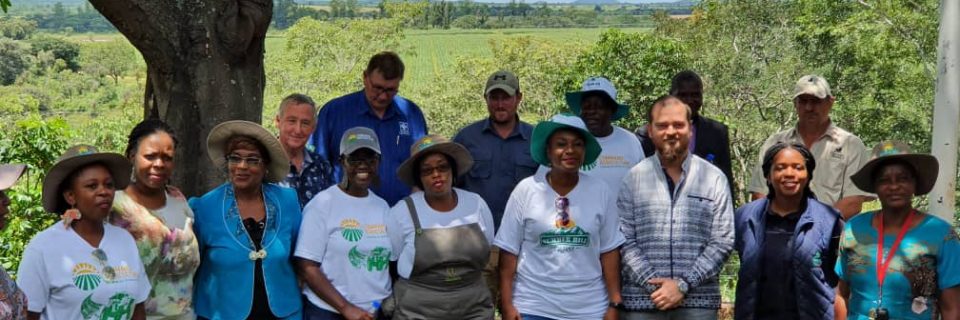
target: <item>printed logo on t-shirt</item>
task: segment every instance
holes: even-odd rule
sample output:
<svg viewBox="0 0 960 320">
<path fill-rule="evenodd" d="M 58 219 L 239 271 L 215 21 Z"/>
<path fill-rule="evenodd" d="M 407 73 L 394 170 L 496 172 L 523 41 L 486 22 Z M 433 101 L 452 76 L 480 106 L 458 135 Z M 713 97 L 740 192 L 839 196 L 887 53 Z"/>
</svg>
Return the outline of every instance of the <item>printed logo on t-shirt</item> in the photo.
<svg viewBox="0 0 960 320">
<path fill-rule="evenodd" d="M 384 271 L 388 265 L 390 256 L 390 251 L 386 248 L 378 246 L 368 252 L 363 252 L 354 245 L 348 253 L 348 258 L 352 266 L 357 269 L 364 270 L 364 269 L 369 272 L 380 271 Z"/>
<path fill-rule="evenodd" d="M 121 292 L 114 295 L 107 301 L 107 305 L 105 306 L 92 300 L 92 294 L 85 299 L 81 306 L 81 314 L 84 320 L 98 319 L 103 320 L 121 320 L 130 319 L 133 314 L 135 299 L 129 295 Z"/>
<path fill-rule="evenodd" d="M 347 240 L 351 242 L 356 242 L 360 240 L 363 236 L 363 231 L 360 227 L 360 223 L 356 220 L 352 219 L 346 219 L 341 221 L 340 226 L 342 229 L 342 236 Z"/>
<path fill-rule="evenodd" d="M 400 121 L 398 124 L 399 124 L 399 134 L 402 135 L 410 135 L 410 133 L 409 126 L 407 122 Z"/>
<path fill-rule="evenodd" d="M 102 278 L 96 267 L 87 263 L 78 263 L 72 268 L 73 280 L 76 287 L 83 291 L 88 291 L 93 290 L 99 286 L 102 280 Z"/>
<path fill-rule="evenodd" d="M 568 214 L 561 212 L 556 219 L 554 224 L 555 229 L 540 234 L 540 238 L 539 245 L 544 246 L 552 247 L 562 251 L 566 251 L 589 246 L 590 242 L 590 235 L 577 225 L 573 218 Z"/>
<path fill-rule="evenodd" d="M 603 167 L 630 167 L 631 163 L 622 155 L 602 155 L 597 162 L 598 166 Z"/>
</svg>

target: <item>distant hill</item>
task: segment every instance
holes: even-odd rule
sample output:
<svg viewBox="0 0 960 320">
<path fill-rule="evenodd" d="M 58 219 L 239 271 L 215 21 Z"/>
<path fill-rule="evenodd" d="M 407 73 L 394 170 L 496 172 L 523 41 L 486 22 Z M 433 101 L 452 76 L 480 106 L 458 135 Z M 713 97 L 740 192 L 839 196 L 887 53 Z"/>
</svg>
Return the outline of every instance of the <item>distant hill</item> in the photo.
<svg viewBox="0 0 960 320">
<path fill-rule="evenodd" d="M 576 0 L 571 4 L 582 5 L 614 5 L 619 4 L 621 3 L 617 0 Z"/>
</svg>

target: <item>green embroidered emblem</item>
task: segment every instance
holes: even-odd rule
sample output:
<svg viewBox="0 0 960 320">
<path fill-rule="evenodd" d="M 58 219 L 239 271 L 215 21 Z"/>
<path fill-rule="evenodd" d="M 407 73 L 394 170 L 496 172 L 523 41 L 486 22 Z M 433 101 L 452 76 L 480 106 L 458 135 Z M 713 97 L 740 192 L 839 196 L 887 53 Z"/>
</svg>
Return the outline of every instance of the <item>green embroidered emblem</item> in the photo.
<svg viewBox="0 0 960 320">
<path fill-rule="evenodd" d="M 545 232 L 540 234 L 540 239 L 539 244 L 542 246 L 547 246 L 564 248 L 581 247 L 586 247 L 590 245 L 590 235 L 577 225 L 571 229 L 557 229 Z"/>
<path fill-rule="evenodd" d="M 109 304 L 103 310 L 100 319 L 103 320 L 124 320 L 129 319 L 133 316 L 134 302 L 134 298 L 127 294 L 123 293 L 117 293 L 109 299 Z"/>
<path fill-rule="evenodd" d="M 821 254 L 818 250 L 818 252 L 816 252 L 812 259 L 812 263 L 814 267 L 819 267 L 822 265 L 822 261 Z"/>
<path fill-rule="evenodd" d="M 367 259 L 367 271 L 383 271 L 387 266 L 389 262 L 390 251 L 385 248 L 381 247 L 376 247 L 371 251 L 370 255 Z"/>
</svg>

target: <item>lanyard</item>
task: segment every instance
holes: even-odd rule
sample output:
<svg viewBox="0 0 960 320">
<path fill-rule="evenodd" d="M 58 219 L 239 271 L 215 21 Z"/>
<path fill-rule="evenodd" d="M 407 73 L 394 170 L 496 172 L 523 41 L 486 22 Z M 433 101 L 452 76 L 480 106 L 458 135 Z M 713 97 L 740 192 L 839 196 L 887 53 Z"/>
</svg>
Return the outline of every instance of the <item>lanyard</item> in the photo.
<svg viewBox="0 0 960 320">
<path fill-rule="evenodd" d="M 883 292 L 883 285 L 888 267 L 906 233 L 910 226 L 914 211 L 910 212 L 904 221 L 896 238 L 890 249 L 886 258 L 884 260 L 883 251 L 884 233 L 883 214 L 878 211 L 879 218 L 878 225 L 877 255 L 877 271 L 876 271 L 879 288 L 879 297 L 882 304 Z"/>
</svg>

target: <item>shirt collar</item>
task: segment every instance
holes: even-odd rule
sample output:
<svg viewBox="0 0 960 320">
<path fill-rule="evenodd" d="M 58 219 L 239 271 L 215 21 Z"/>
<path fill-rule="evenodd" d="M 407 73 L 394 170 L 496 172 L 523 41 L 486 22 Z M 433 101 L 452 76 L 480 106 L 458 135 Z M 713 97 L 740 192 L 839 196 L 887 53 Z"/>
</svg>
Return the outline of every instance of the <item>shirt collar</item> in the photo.
<svg viewBox="0 0 960 320">
<path fill-rule="evenodd" d="M 360 95 L 360 108 L 358 108 L 358 115 L 367 114 L 374 118 L 378 118 L 376 114 L 373 111 L 366 97 L 363 89 L 356 93 Z M 392 100 L 397 98 L 395 97 L 391 100 L 391 104 L 387 108 L 384 114 L 383 119 L 387 119 L 392 117 L 396 115 L 396 103 Z"/>
<path fill-rule="evenodd" d="M 831 121 L 828 126 L 823 135 L 822 135 L 816 140 L 818 141 L 822 140 L 826 138 L 830 139 L 835 142 L 839 142 L 840 140 L 838 127 Z M 796 126 L 795 126 L 789 130 L 789 138 L 798 141 L 802 141 L 798 130 Z"/>
<path fill-rule="evenodd" d="M 507 138 L 511 138 L 519 134 L 524 140 L 529 140 L 529 137 L 527 133 L 520 129 L 522 123 L 518 115 L 516 115 L 516 122 L 513 129 Z M 496 134 L 492 124 L 492 121 L 488 116 L 483 122 L 482 132 L 490 132 Z"/>
<path fill-rule="evenodd" d="M 691 152 L 687 151 L 687 155 L 683 162 L 681 166 L 682 172 L 682 176 L 685 176 L 689 172 L 692 161 L 691 160 L 694 155 Z M 657 168 L 661 168 L 661 172 L 664 172 L 662 164 L 659 159 L 659 151 L 656 151 L 652 157 L 655 162 Z M 665 174 L 664 178 L 670 179 Z"/>
</svg>

